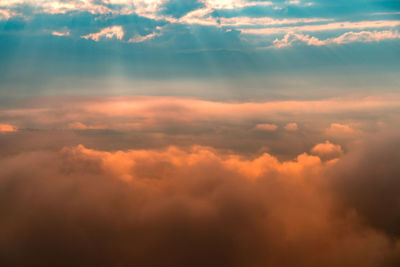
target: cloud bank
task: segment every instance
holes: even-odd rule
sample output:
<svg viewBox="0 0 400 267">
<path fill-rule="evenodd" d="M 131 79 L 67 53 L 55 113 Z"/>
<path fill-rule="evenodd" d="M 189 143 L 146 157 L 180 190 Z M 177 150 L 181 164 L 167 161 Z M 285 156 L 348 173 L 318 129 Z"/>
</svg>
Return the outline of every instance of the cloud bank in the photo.
<svg viewBox="0 0 400 267">
<path fill-rule="evenodd" d="M 254 158 L 248 158 L 235 154 L 220 153 L 212 148 L 195 146 L 188 150 L 172 147 L 161 150 L 131 150 L 110 152 L 90 149 L 83 146 L 67 147 L 58 152 L 44 151 L 24 152 L 0 158 L 0 187 L 2 202 L 0 216 L 0 263 L 5 266 L 55 265 L 60 266 L 175 266 L 180 265 L 219 266 L 397 266 L 400 262 L 398 176 L 398 150 L 392 145 L 398 143 L 398 137 L 386 137 L 383 143 L 380 137 L 357 146 L 349 153 L 334 161 L 321 161 L 319 157 L 304 153 L 289 161 L 281 161 L 266 153 Z"/>
</svg>

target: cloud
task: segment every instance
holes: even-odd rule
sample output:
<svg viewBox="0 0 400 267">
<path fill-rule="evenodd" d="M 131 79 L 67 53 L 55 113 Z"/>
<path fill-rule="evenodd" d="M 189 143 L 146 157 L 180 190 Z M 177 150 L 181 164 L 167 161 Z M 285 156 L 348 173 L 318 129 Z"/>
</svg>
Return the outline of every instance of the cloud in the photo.
<svg viewBox="0 0 400 267">
<path fill-rule="evenodd" d="M 189 266 L 195 263 L 202 266 L 373 266 L 395 266 L 399 264 L 398 213 L 397 158 L 395 147 L 368 142 L 334 163 L 323 162 L 316 156 L 301 153 L 295 160 L 281 161 L 267 153 L 250 159 L 242 155 L 221 153 L 212 148 L 195 146 L 185 149 L 175 147 L 159 150 L 124 150 L 112 152 L 90 149 L 82 145 L 66 147 L 60 151 L 31 151 L 0 158 L 0 186 L 2 208 L 0 214 L 0 251 L 2 264 L 6 266 L 25 266 L 30 264 L 58 266 L 64 264 L 76 266 L 133 266 Z M 380 164 L 387 167 L 381 172 Z M 382 198 L 382 191 L 389 198 Z"/>
<path fill-rule="evenodd" d="M 335 137 L 353 137 L 357 134 L 360 133 L 355 129 L 350 126 L 351 125 L 336 123 L 332 123 L 329 128 L 328 127 L 325 131 L 327 135 Z"/>
<path fill-rule="evenodd" d="M 386 28 L 391 28 L 396 27 L 400 25 L 400 21 L 394 20 L 381 20 L 379 21 L 368 21 L 346 22 L 336 22 L 323 24 L 309 25 L 298 26 L 284 27 L 264 28 L 246 29 L 241 29 L 241 32 L 245 34 L 270 35 L 285 33 L 293 33 L 314 32 L 318 32 L 333 31 L 351 29 L 363 29 Z"/>
<path fill-rule="evenodd" d="M 386 119 L 385 110 L 398 110 L 400 106 L 399 97 L 395 95 L 385 96 L 361 98 L 356 97 L 327 99 L 323 100 L 247 102 L 235 102 L 211 101 L 199 99 L 182 97 L 140 97 L 126 96 L 122 97 L 72 98 L 55 97 L 34 99 L 30 106 L 22 106 L 17 109 L 4 109 L 0 111 L 0 119 L 25 128 L 30 127 L 42 129 L 65 129 L 72 123 L 77 122 L 94 126 L 100 125 L 105 128 L 121 131 L 162 131 L 176 128 L 182 131 L 194 130 L 199 131 L 210 131 L 210 129 L 232 126 L 261 129 L 273 129 L 275 124 L 286 124 L 287 129 L 294 130 L 298 128 L 298 124 L 289 121 L 298 120 L 302 123 L 308 123 L 309 127 L 316 129 L 323 128 L 327 120 L 336 120 L 337 114 L 347 114 L 345 119 L 356 121 L 350 125 L 343 122 L 336 122 L 330 123 L 327 129 L 322 130 L 324 135 L 333 136 L 352 135 L 361 131 L 353 129 L 356 122 L 369 123 L 356 114 L 363 113 L 366 117 L 377 116 L 370 120 L 372 124 L 375 120 Z M 259 122 L 264 120 L 268 117 L 274 124 L 262 124 L 254 126 L 253 121 Z M 314 119 L 314 123 L 309 122 L 310 117 Z"/>
<path fill-rule="evenodd" d="M 213 9 L 234 9 L 247 7 L 256 6 L 270 6 L 274 4 L 270 1 L 256 1 L 236 0 L 204 0 L 206 7 Z"/>
<path fill-rule="evenodd" d="M 16 15 L 17 14 L 13 12 L 8 10 L 0 9 L 0 21 L 3 20 L 7 20 Z"/>
<path fill-rule="evenodd" d="M 330 21 L 333 19 L 315 18 L 294 18 L 278 19 L 267 17 L 257 18 L 259 17 L 233 17 L 231 18 L 218 18 L 219 25 L 224 26 L 232 26 L 236 27 L 245 26 L 272 26 L 277 25 L 294 24 L 313 23 Z"/>
<path fill-rule="evenodd" d="M 262 124 L 257 124 L 255 127 L 255 129 L 261 131 L 265 131 L 272 132 L 277 130 L 278 128 L 278 126 L 274 124 L 271 124 L 266 123 Z"/>
<path fill-rule="evenodd" d="M 33 99 L 14 108 L 5 108 L 0 111 L 0 120 L 21 128 L 18 135 L 3 135 L 0 145 L 13 151 L 23 148 L 36 149 L 51 147 L 60 149 L 63 144 L 71 146 L 81 143 L 97 149 L 124 149 L 128 146 L 139 148 L 160 148 L 171 145 L 182 147 L 192 146 L 194 142 L 199 145 L 222 149 L 232 150 L 237 153 L 246 153 L 253 154 L 265 147 L 268 152 L 285 159 L 291 158 L 305 151 L 309 151 L 312 145 L 327 139 L 342 146 L 345 151 L 359 137 L 387 128 L 397 128 L 399 119 L 397 112 L 400 107 L 396 95 L 385 96 L 361 98 L 357 97 L 298 101 L 234 102 L 213 101 L 183 97 L 135 97 L 131 96 L 109 97 L 48 97 Z M 284 128 L 287 124 L 296 122 L 301 131 L 289 132 Z M 20 146 L 13 147 L 11 138 Z M 287 128 L 293 130 L 297 127 L 292 125 Z M 392 117 L 386 116 L 390 109 Z M 274 125 L 279 127 L 273 132 Z"/>
<path fill-rule="evenodd" d="M 287 131 L 291 131 L 293 132 L 298 130 L 298 126 L 297 123 L 289 123 L 285 125 L 284 129 Z"/>
<path fill-rule="evenodd" d="M 139 15 L 147 18 L 156 19 L 163 19 L 158 14 L 161 10 L 163 5 L 169 1 L 161 0 L 134 0 L 133 3 L 134 9 L 132 10 L 131 6 L 128 5 L 125 9 L 122 10 L 122 13 L 127 14 L 135 13 Z"/>
<path fill-rule="evenodd" d="M 4 133 L 15 132 L 17 131 L 17 128 L 15 126 L 8 124 L 0 124 L 0 133 Z"/>
<path fill-rule="evenodd" d="M 109 38 L 107 39 L 115 38 L 121 41 L 124 36 L 124 31 L 122 27 L 123 26 L 110 26 L 112 27 L 107 27 L 96 33 L 92 33 L 87 35 L 81 36 L 81 38 L 88 39 L 92 39 L 92 40 L 97 42 L 102 38 Z"/>
<path fill-rule="evenodd" d="M 399 178 L 400 176 L 399 167 L 400 161 L 398 133 L 385 133 L 387 134 L 376 135 L 362 140 L 346 154 L 342 158 L 339 165 L 335 166 L 335 170 L 331 174 L 331 182 L 333 186 L 333 190 L 337 195 L 337 197 L 345 208 L 352 208 L 359 213 L 363 220 L 368 224 L 396 238 L 400 236 L 400 217 L 398 216 L 400 208 L 400 199 L 399 194 L 400 182 Z"/>
<path fill-rule="evenodd" d="M 61 32 L 55 31 L 54 30 L 51 34 L 55 36 L 60 36 L 58 37 L 65 36 L 70 36 L 70 31 Z"/>
<path fill-rule="evenodd" d="M 161 33 L 157 32 L 154 32 L 143 36 L 141 35 L 136 35 L 132 37 L 127 41 L 130 43 L 139 43 L 143 42 L 147 40 L 150 40 L 158 36 L 161 36 Z"/>
<path fill-rule="evenodd" d="M 74 11 L 83 12 L 88 12 L 92 14 L 110 14 L 114 12 L 101 2 L 82 0 L 68 0 L 70 1 L 54 0 L 50 1 L 46 0 L 4 0 L 0 2 L 0 7 L 11 9 L 14 9 L 24 5 L 32 7 L 33 12 L 53 14 L 64 14 L 68 12 Z"/>
<path fill-rule="evenodd" d="M 69 124 L 67 128 L 69 129 L 76 130 L 96 130 L 105 129 L 105 127 L 103 126 L 97 125 L 99 126 L 89 126 L 84 124 L 80 122 L 73 122 Z"/>
<path fill-rule="evenodd" d="M 321 40 L 315 37 L 298 33 L 287 33 L 281 40 L 275 39 L 273 43 L 273 47 L 279 48 L 292 46 L 295 43 L 304 43 L 310 46 L 320 46 L 336 44 L 337 45 L 346 44 L 356 42 L 361 42 L 365 43 L 372 42 L 377 42 L 385 40 L 389 40 L 400 39 L 400 35 L 398 31 L 375 31 L 371 32 L 367 31 L 360 32 L 348 32 L 343 34 L 338 37 Z"/>
<path fill-rule="evenodd" d="M 295 18 L 279 19 L 268 17 L 247 17 L 243 16 L 231 17 L 216 17 L 212 16 L 213 9 L 204 8 L 202 9 L 198 9 L 190 12 L 181 18 L 176 20 L 169 19 L 170 22 L 186 24 L 195 24 L 208 26 L 225 27 L 232 27 L 253 26 L 257 27 L 266 26 L 272 26 L 290 24 L 294 24 L 313 23 L 320 22 L 331 21 L 331 19 L 316 18 Z"/>
<path fill-rule="evenodd" d="M 169 26 L 168 37 L 157 39 L 164 45 L 172 45 L 176 50 L 177 46 L 170 42 L 181 36 L 182 32 L 177 29 L 181 26 L 186 29 L 186 37 L 195 40 L 198 26 L 203 26 L 202 30 L 213 30 L 221 43 L 217 49 L 238 49 L 243 52 L 245 47 L 252 49 L 269 48 L 270 39 L 262 40 L 267 35 L 277 38 L 271 47 L 286 47 L 291 46 L 293 42 L 301 42 L 316 46 L 332 44 L 343 44 L 353 42 L 375 42 L 398 39 L 399 34 L 395 29 L 400 26 L 400 20 L 383 20 L 339 21 L 335 17 L 304 12 L 296 9 L 305 9 L 308 3 L 296 1 L 282 1 L 278 2 L 264 1 L 230 0 L 219 1 L 211 0 L 194 1 L 170 0 L 107 0 L 95 1 L 71 0 L 67 1 L 57 0 L 53 1 L 41 0 L 37 1 L 29 0 L 8 1 L 0 2 L 0 20 L 17 19 L 23 19 L 27 27 L 42 27 L 42 23 L 36 23 L 38 17 L 46 17 L 58 24 L 65 24 L 79 34 L 72 34 L 71 38 L 81 37 L 98 41 L 102 38 L 114 38 L 132 43 L 141 43 L 161 35 L 158 31 L 154 31 L 154 27 L 148 27 L 149 22 L 155 25 L 165 25 Z M 332 37 L 322 40 L 317 37 L 306 35 L 310 32 L 327 32 L 331 35 L 344 30 L 365 30 L 360 33 L 351 31 L 339 37 Z M 78 19 L 88 15 L 93 22 L 88 26 L 66 23 L 65 17 L 72 17 Z M 214 43 L 214 38 L 210 37 L 213 41 L 186 43 L 178 42 L 187 49 L 203 49 L 198 47 Z M 127 20 L 127 16 L 139 17 L 141 21 L 133 23 Z M 124 39 L 124 33 L 136 33 L 128 38 Z M 58 37 L 65 32 L 53 31 Z M 330 9 L 322 4 L 322 10 Z M 385 31 L 371 31 L 374 29 L 384 29 Z M 230 42 L 234 36 L 237 42 Z M 225 34 L 229 31 L 236 34 Z M 289 8 L 288 13 L 282 12 Z M 22 36 L 27 32 L 21 31 Z M 212 48 L 204 47 L 204 49 L 216 49 Z M 99 32 L 99 26 L 103 28 Z"/>
<path fill-rule="evenodd" d="M 343 154 L 343 151 L 340 145 L 335 145 L 328 141 L 325 141 L 325 143 L 321 143 L 316 145 L 311 149 L 311 153 L 319 156 L 320 158 L 325 159 L 330 159 L 337 158 Z"/>
</svg>

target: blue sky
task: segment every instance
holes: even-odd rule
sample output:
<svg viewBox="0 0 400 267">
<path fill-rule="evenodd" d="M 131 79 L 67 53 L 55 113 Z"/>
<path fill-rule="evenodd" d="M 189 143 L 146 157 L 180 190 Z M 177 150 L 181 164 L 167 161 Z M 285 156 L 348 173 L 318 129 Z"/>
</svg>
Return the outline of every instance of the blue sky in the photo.
<svg viewBox="0 0 400 267">
<path fill-rule="evenodd" d="M 117 94 L 184 95 L 210 97 L 217 96 L 234 97 L 250 97 L 276 95 L 278 90 L 294 91 L 296 82 L 301 92 L 296 97 L 311 95 L 320 88 L 332 85 L 331 95 L 338 91 L 372 89 L 394 91 L 399 84 L 399 78 L 395 78 L 399 71 L 400 39 L 400 2 L 371 0 L 335 1 L 310 0 L 292 1 L 207 0 L 199 1 L 164 0 L 78 0 L 62 1 L 2 0 L 0 4 L 0 83 L 2 96 L 75 93 L 96 94 Z M 175 84 L 178 80 L 183 88 L 194 81 L 198 84 L 187 89 L 166 89 L 159 85 L 154 88 L 140 89 L 132 84 L 144 84 L 148 81 Z M 203 85 L 206 80 L 213 89 L 206 90 Z M 234 87 L 248 88 L 241 90 Z"/>
</svg>

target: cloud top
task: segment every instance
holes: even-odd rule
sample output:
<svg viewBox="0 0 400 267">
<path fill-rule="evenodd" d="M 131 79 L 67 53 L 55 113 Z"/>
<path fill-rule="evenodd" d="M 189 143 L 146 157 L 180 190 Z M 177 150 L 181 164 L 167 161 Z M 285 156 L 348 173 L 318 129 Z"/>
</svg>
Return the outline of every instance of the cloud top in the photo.
<svg viewBox="0 0 400 267">
<path fill-rule="evenodd" d="M 397 151 L 373 141 L 354 150 L 337 161 L 322 162 L 318 156 L 301 154 L 295 160 L 281 161 L 268 153 L 252 158 L 230 153 L 222 153 L 210 147 L 193 146 L 190 150 L 175 147 L 159 150 L 129 150 L 112 152 L 90 149 L 82 145 L 66 147 L 60 151 L 47 151 L 23 152 L 0 160 L 0 189 L 4 200 L 0 216 L 0 250 L 2 263 L 8 266 L 26 265 L 32 263 L 43 265 L 65 264 L 77 266 L 95 265 L 99 266 L 114 265 L 166 266 L 189 265 L 195 261 L 203 266 L 263 266 L 268 265 L 291 266 L 309 266 L 313 264 L 327 266 L 396 266 L 400 250 L 398 236 L 398 206 L 389 204 L 385 198 L 370 198 L 364 196 L 378 196 L 386 183 L 391 188 L 389 201 L 393 204 L 397 197 L 396 170 Z M 370 172 L 381 164 L 390 168 L 384 173 Z M 381 157 L 390 156 L 391 162 L 371 161 L 371 157 Z M 366 184 L 359 186 L 366 173 L 370 173 Z M 324 143 L 324 150 L 331 145 Z M 379 208 L 390 211 L 382 213 Z"/>
</svg>

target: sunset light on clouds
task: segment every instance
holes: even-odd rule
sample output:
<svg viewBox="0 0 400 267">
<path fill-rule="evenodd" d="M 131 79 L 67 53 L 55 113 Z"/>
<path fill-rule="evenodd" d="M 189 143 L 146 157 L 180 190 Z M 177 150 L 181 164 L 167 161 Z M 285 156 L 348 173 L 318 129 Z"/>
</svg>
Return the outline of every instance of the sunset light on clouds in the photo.
<svg viewBox="0 0 400 267">
<path fill-rule="evenodd" d="M 231 267 L 351 267 L 355 266 L 384 267 L 400 266 L 400 4 L 398 0 L 307 1 L 211 0 L 0 0 L 0 266 L 43 266 L 166 267 L 170 266 Z"/>
</svg>

